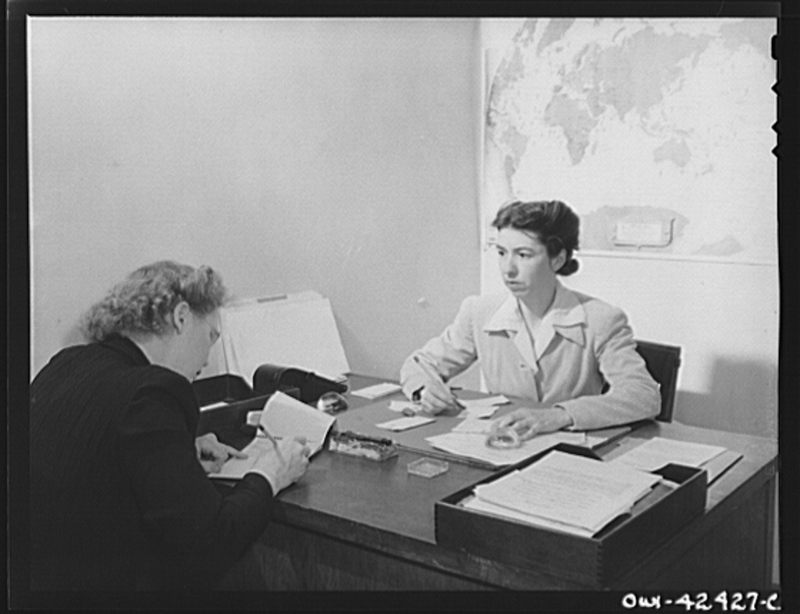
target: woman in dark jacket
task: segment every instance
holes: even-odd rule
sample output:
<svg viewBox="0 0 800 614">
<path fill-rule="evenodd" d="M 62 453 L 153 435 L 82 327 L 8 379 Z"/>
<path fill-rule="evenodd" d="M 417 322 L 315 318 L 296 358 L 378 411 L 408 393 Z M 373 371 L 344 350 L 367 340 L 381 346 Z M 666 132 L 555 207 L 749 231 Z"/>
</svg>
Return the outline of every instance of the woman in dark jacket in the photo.
<svg viewBox="0 0 800 614">
<path fill-rule="evenodd" d="M 244 479 L 224 494 L 206 476 L 237 451 L 218 442 L 213 435 L 195 438 L 200 411 L 191 384 L 208 360 L 209 350 L 219 336 L 219 309 L 226 296 L 220 276 L 209 267 L 195 268 L 166 261 L 139 268 L 87 312 L 83 325 L 90 343 L 60 350 L 38 374 L 31 385 L 31 588 L 35 590 L 134 590 L 212 587 L 267 526 L 275 494 L 304 475 L 308 462 L 308 449 L 302 440 L 282 440 L 276 453 L 264 454 Z"/>
</svg>

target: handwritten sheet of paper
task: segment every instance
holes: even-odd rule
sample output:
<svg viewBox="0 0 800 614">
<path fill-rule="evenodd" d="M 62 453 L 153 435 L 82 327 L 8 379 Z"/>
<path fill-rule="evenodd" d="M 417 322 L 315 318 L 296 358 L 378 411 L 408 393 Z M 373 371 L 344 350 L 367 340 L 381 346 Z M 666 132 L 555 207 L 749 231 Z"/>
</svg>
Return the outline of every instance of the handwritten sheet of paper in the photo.
<svg viewBox="0 0 800 614">
<path fill-rule="evenodd" d="M 376 424 L 377 427 L 388 430 L 395 431 L 401 431 L 406 430 L 427 424 L 435 421 L 435 419 L 426 417 L 417 416 L 415 417 L 407 417 Z"/>
<path fill-rule="evenodd" d="M 334 417 L 301 402 L 277 390 L 268 400 L 261 414 L 259 421 L 274 437 L 284 437 L 305 436 L 313 455 L 322 448 L 328 432 L 335 421 Z"/>
<path fill-rule="evenodd" d="M 355 391 L 352 391 L 351 394 L 365 398 L 374 399 L 389 395 L 401 390 L 401 386 L 397 384 L 386 382 L 377 384 Z"/>
<path fill-rule="evenodd" d="M 598 531 L 615 517 L 629 510 L 637 499 L 647 492 L 660 480 L 659 476 L 626 467 L 555 451 L 523 469 L 506 475 L 490 483 L 476 486 L 474 490 L 476 496 L 490 503 L 549 520 L 567 524 L 594 532 Z"/>
<path fill-rule="evenodd" d="M 659 437 L 655 437 L 610 461 L 649 471 L 658 469 L 669 463 L 675 463 L 695 467 L 699 467 L 726 451 L 724 447 L 673 440 Z"/>
<path fill-rule="evenodd" d="M 229 372 L 242 377 L 252 385 L 253 374 L 261 364 L 268 363 L 312 371 L 323 377 L 338 379 L 350 370 L 339 335 L 329 300 L 317 295 L 294 299 L 282 298 L 260 302 L 252 299 L 220 310 L 222 325 L 222 340 L 223 357 Z"/>
</svg>

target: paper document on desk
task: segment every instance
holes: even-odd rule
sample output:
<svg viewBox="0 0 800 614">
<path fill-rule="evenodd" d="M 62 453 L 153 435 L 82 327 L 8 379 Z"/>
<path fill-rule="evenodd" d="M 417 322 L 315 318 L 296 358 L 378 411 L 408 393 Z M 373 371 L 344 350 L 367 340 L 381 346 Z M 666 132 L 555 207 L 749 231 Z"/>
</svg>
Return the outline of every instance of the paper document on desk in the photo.
<svg viewBox="0 0 800 614">
<path fill-rule="evenodd" d="M 257 422 L 265 427 L 270 434 L 279 439 L 297 436 L 306 436 L 312 455 L 319 451 L 323 445 L 328 432 L 334 423 L 336 418 L 311 407 L 281 392 L 275 392 L 270 398 L 261 412 L 250 412 L 251 415 L 259 414 Z M 232 458 L 225 462 L 220 472 L 208 476 L 218 479 L 241 479 L 254 465 L 261 455 L 277 453 L 273 442 L 259 433 L 242 451 L 248 456 L 244 459 Z"/>
<path fill-rule="evenodd" d="M 221 309 L 221 344 L 222 358 L 228 373 L 241 376 L 252 385 L 255 370 L 264 363 L 299 368 L 336 381 L 350 371 L 338 331 L 330 302 L 316 293 L 304 293 L 300 295 L 250 299 Z"/>
<path fill-rule="evenodd" d="M 426 438 L 427 442 L 433 447 L 455 455 L 479 460 L 497 466 L 514 464 L 538 453 L 551 448 L 560 443 L 567 443 L 579 445 L 583 438 L 582 433 L 561 432 L 539 435 L 523 442 L 521 448 L 509 449 L 496 449 L 486 446 L 486 432 L 451 432 Z"/>
<path fill-rule="evenodd" d="M 406 430 L 434 422 L 435 418 L 420 416 L 415 416 L 391 420 L 383 423 L 375 424 L 379 428 L 394 431 L 402 431 Z"/>
<path fill-rule="evenodd" d="M 620 427 L 590 431 L 561 431 L 551 434 L 558 437 L 558 443 L 567 443 L 593 449 L 612 439 L 630 431 L 629 427 Z M 452 429 L 450 433 L 481 433 L 485 436 L 489 434 L 495 421 L 482 418 L 467 416 Z"/>
<path fill-rule="evenodd" d="M 594 533 L 593 531 L 558 522 L 536 517 L 505 507 L 492 504 L 477 497 L 473 497 L 462 503 L 463 507 L 500 516 L 550 529 L 564 532 L 588 538 L 592 537 Z"/>
<path fill-rule="evenodd" d="M 695 467 L 699 467 L 726 451 L 724 447 L 673 440 L 659 437 L 655 437 L 608 462 L 617 463 L 649 471 L 658 469 L 669 463 L 675 463 Z"/>
<path fill-rule="evenodd" d="M 401 390 L 401 386 L 397 384 L 389 382 L 378 383 L 352 392 L 351 394 L 373 400 L 397 392 Z"/>
<path fill-rule="evenodd" d="M 494 421 L 488 419 L 477 417 L 470 417 L 468 416 L 459 422 L 456 426 L 452 428 L 451 433 L 477 433 L 482 434 L 485 436 L 490 433 Z"/>
<path fill-rule="evenodd" d="M 594 534 L 619 515 L 629 511 L 635 502 L 650 491 L 653 486 L 660 481 L 660 476 L 619 465 L 555 451 L 523 469 L 512 472 L 492 482 L 475 486 L 475 496 L 489 503 L 529 515 L 532 523 L 538 518 L 574 526 Z"/>
<path fill-rule="evenodd" d="M 280 438 L 302 436 L 306 437 L 312 455 L 319 451 L 323 446 L 326 437 L 335 420 L 333 416 L 318 410 L 291 397 L 277 390 L 268 400 L 258 422 L 272 435 Z"/>
</svg>

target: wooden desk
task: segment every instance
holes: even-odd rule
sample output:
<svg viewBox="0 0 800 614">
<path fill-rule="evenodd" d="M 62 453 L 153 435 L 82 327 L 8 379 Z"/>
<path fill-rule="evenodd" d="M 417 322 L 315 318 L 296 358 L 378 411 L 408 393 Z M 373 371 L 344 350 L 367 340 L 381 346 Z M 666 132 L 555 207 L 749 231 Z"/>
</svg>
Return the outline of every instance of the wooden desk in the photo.
<svg viewBox="0 0 800 614">
<path fill-rule="evenodd" d="M 434 529 L 434 502 L 487 476 L 491 471 L 451 461 L 449 472 L 431 479 L 408 475 L 406 465 L 424 454 L 403 450 L 392 460 L 376 462 L 323 451 L 315 456 L 306 474 L 298 483 L 280 494 L 274 520 L 253 548 L 263 588 L 285 590 L 456 590 L 463 589 L 580 590 L 589 588 L 571 580 L 532 569 L 522 569 L 436 545 Z M 671 423 L 650 423 L 627 436 L 635 438 L 663 437 L 719 445 L 742 454 L 743 458 L 709 486 L 705 512 L 606 589 L 624 590 L 765 590 L 771 587 L 777 443 L 770 440 Z M 351 376 L 351 391 L 379 381 L 371 378 Z M 349 394 L 350 412 L 373 402 Z M 603 457 L 614 454 L 615 447 L 627 444 L 623 440 L 596 451 Z"/>
</svg>

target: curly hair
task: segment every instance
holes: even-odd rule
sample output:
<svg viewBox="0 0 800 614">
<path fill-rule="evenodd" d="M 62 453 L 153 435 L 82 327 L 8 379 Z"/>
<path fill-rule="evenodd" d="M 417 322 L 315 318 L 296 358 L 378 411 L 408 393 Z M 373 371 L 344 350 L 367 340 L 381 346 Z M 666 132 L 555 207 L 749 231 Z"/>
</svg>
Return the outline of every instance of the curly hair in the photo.
<svg viewBox="0 0 800 614">
<path fill-rule="evenodd" d="M 551 258 L 558 256 L 562 249 L 566 251 L 566 259 L 564 264 L 556 273 L 563 276 L 571 275 L 578 270 L 579 264 L 572 254 L 578 249 L 579 228 L 580 220 L 571 208 L 564 203 L 556 200 L 552 201 L 510 202 L 499 209 L 491 225 L 499 230 L 509 227 L 535 234 L 545 247 Z"/>
<path fill-rule="evenodd" d="M 196 268 L 171 261 L 160 261 L 139 268 L 118 284 L 100 301 L 87 310 L 83 317 L 81 328 L 86 338 L 91 341 L 101 341 L 113 334 L 130 335 L 163 335 L 171 325 L 171 312 L 181 301 L 185 301 L 196 315 L 207 315 L 222 306 L 226 299 L 227 292 L 219 274 L 206 265 Z"/>
</svg>

